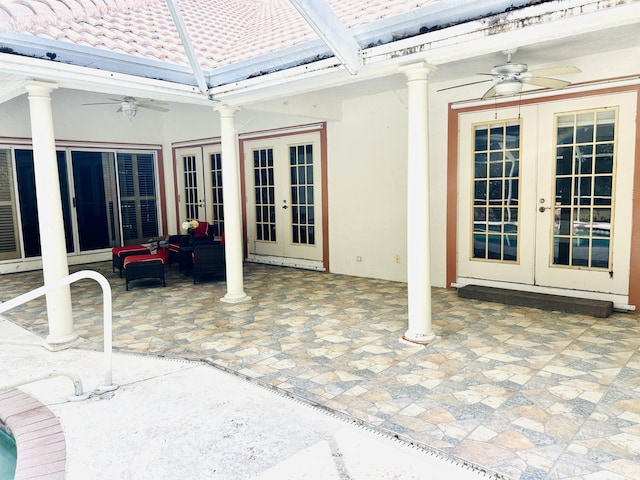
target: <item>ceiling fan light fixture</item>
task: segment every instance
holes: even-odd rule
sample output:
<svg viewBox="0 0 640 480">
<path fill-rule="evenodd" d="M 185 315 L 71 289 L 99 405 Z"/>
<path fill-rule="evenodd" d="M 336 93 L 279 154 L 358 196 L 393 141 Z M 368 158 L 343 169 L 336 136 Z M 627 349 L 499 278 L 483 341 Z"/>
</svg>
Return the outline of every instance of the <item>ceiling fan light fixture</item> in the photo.
<svg viewBox="0 0 640 480">
<path fill-rule="evenodd" d="M 127 118 L 132 118 L 136 116 L 138 110 L 138 106 L 133 102 L 123 102 L 122 105 L 122 114 Z"/>
<path fill-rule="evenodd" d="M 523 85 L 520 81 L 513 79 L 507 79 L 495 85 L 496 95 L 501 96 L 509 96 L 517 94 L 522 90 Z"/>
</svg>

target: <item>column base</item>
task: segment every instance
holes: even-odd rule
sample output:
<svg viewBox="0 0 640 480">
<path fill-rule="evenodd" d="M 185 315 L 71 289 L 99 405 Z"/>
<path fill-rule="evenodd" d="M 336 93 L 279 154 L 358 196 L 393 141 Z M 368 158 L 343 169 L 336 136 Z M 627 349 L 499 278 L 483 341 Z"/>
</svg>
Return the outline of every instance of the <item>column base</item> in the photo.
<svg viewBox="0 0 640 480">
<path fill-rule="evenodd" d="M 399 338 L 400 343 L 407 345 L 420 347 L 424 348 L 438 341 L 441 338 L 432 333 L 428 335 L 422 334 L 418 334 L 407 332 L 403 336 Z"/>
<path fill-rule="evenodd" d="M 84 341 L 76 332 L 72 332 L 74 333 L 65 336 L 59 337 L 54 337 L 50 335 L 43 341 L 43 345 L 46 349 L 54 352 L 64 350 L 71 347 Z"/>
<path fill-rule="evenodd" d="M 251 297 L 247 295 L 243 292 L 242 294 L 227 294 L 219 300 L 222 302 L 233 304 L 245 302 L 251 300 Z"/>
</svg>

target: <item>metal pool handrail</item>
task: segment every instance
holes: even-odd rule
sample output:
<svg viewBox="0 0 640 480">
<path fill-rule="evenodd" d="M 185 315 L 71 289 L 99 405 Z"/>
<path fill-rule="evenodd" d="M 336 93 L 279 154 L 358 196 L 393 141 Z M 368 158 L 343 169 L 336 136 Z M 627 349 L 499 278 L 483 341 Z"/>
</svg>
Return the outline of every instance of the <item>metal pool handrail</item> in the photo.
<svg viewBox="0 0 640 480">
<path fill-rule="evenodd" d="M 97 388 L 102 391 L 109 391 L 117 389 L 119 385 L 113 384 L 112 379 L 112 301 L 111 288 L 108 281 L 104 276 L 97 272 L 88 270 L 84 270 L 69 275 L 59 279 L 49 284 L 35 289 L 5 302 L 0 303 L 0 314 L 63 286 L 85 278 L 92 279 L 98 282 L 102 288 L 103 293 L 104 341 L 104 384 Z"/>
</svg>

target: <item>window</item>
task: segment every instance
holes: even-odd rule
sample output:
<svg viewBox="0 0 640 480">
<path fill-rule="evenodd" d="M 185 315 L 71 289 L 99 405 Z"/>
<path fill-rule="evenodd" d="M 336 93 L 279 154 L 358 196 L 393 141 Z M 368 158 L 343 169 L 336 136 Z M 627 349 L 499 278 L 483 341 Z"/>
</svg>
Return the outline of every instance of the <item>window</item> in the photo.
<svg viewBox="0 0 640 480">
<path fill-rule="evenodd" d="M 474 141 L 473 156 L 473 193 L 472 259 L 476 259 L 509 262 L 518 262 L 519 205 L 520 137 L 520 121 L 501 121 L 474 126 L 473 137 Z"/>
</svg>

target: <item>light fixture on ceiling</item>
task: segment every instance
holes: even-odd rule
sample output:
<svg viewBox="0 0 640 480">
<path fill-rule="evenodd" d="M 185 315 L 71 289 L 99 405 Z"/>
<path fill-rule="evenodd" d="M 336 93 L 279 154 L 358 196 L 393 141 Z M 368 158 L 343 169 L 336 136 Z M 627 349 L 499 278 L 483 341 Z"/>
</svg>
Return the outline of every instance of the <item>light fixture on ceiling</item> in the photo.
<svg viewBox="0 0 640 480">
<path fill-rule="evenodd" d="M 135 100 L 131 101 L 126 98 L 122 103 L 121 109 L 122 113 L 125 117 L 130 119 L 136 116 L 138 109 L 137 102 L 136 104 Z"/>
<path fill-rule="evenodd" d="M 495 95 L 500 96 L 509 96 L 514 95 L 518 93 L 522 90 L 523 84 L 519 81 L 515 79 L 507 78 L 494 86 L 495 90 Z"/>
</svg>

